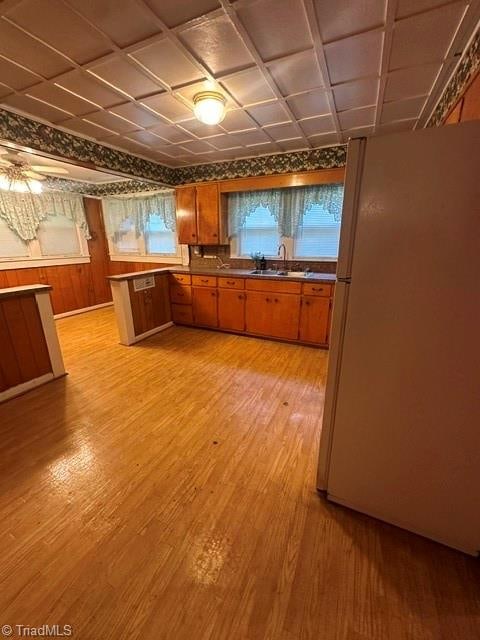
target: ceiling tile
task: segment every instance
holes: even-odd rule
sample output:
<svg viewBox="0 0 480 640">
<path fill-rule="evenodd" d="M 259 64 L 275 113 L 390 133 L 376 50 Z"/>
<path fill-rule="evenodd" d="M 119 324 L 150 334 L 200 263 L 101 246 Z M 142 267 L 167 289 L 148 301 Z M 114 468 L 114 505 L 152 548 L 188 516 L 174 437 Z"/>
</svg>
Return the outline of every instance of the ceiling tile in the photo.
<svg viewBox="0 0 480 640">
<path fill-rule="evenodd" d="M 168 124 L 161 123 L 149 129 L 157 135 L 171 143 L 179 143 L 193 139 L 187 133 L 176 127 Z"/>
<path fill-rule="evenodd" d="M 372 125 L 368 126 L 365 126 L 353 128 L 345 131 L 343 133 L 346 140 L 350 138 L 368 137 L 374 134 L 376 128 Z"/>
<path fill-rule="evenodd" d="M 112 50 L 105 38 L 76 13 L 62 3 L 54 0 L 25 0 L 8 11 L 8 17 L 27 31 L 72 59 L 81 64 L 88 62 L 108 53 Z"/>
<path fill-rule="evenodd" d="M 429 94 L 432 88 L 434 82 L 441 67 L 440 63 L 433 63 L 433 64 L 396 70 L 389 73 L 387 79 L 384 97 L 385 101 L 401 100 L 410 97 Z"/>
<path fill-rule="evenodd" d="M 329 133 L 325 134 L 318 134 L 309 136 L 309 141 L 315 149 L 316 148 L 338 144 L 340 142 L 338 134 L 334 133 Z"/>
<path fill-rule="evenodd" d="M 397 19 L 409 16 L 415 14 L 450 3 L 455 0 L 398 0 L 397 10 L 396 15 Z"/>
<path fill-rule="evenodd" d="M 314 55 L 312 51 L 307 52 L 275 61 L 270 62 L 268 66 L 271 74 L 281 92 L 284 96 L 309 90 L 315 88 L 324 86 L 324 84 Z"/>
<path fill-rule="evenodd" d="M 315 0 L 314 3 L 321 36 L 324 43 L 356 34 L 363 31 L 367 31 L 383 25 L 385 20 L 385 0 L 350 0 Z"/>
<path fill-rule="evenodd" d="M 89 115 L 85 119 L 96 124 L 104 127 L 117 133 L 122 134 L 136 130 L 138 127 L 115 115 L 106 111 L 99 111 Z"/>
<path fill-rule="evenodd" d="M 220 81 L 239 103 L 246 105 L 264 101 L 274 98 L 275 94 L 266 81 L 261 71 L 257 68 L 253 68 L 236 74 L 226 79 Z"/>
<path fill-rule="evenodd" d="M 67 91 L 50 83 L 45 82 L 29 89 L 26 93 L 33 97 L 44 101 L 50 104 L 65 110 L 74 115 L 81 116 L 96 110 L 96 108 L 93 104 L 73 95 Z"/>
<path fill-rule="evenodd" d="M 195 140 L 190 142 L 184 143 L 180 146 L 184 149 L 190 152 L 195 154 L 200 153 L 211 151 L 212 147 L 207 144 L 205 141 Z"/>
<path fill-rule="evenodd" d="M 247 146 L 256 145 L 264 143 L 270 143 L 271 141 L 269 137 L 261 130 L 252 130 L 238 133 L 237 136 L 243 146 Z"/>
<path fill-rule="evenodd" d="M 54 124 L 58 123 L 71 117 L 67 112 L 56 109 L 40 101 L 24 95 L 15 95 L 13 94 L 2 99 L 3 104 L 27 113 L 35 117 L 40 118 Z"/>
<path fill-rule="evenodd" d="M 0 58 L 0 77 L 5 84 L 17 90 L 21 90 L 40 82 L 41 78 L 4 58 Z"/>
<path fill-rule="evenodd" d="M 376 104 L 378 91 L 379 82 L 379 78 L 366 78 L 364 79 L 338 85 L 333 88 L 334 97 L 337 110 L 340 111 Z"/>
<path fill-rule="evenodd" d="M 242 67 L 252 65 L 254 61 L 248 50 L 241 40 L 228 17 L 223 15 L 217 18 L 199 24 L 187 30 L 181 32 L 180 37 L 183 42 L 194 54 L 212 73 L 217 74 L 231 72 Z"/>
<path fill-rule="evenodd" d="M 264 125 L 280 123 L 290 121 L 290 119 L 285 110 L 278 101 L 272 102 L 254 106 L 248 108 L 248 112 L 260 125 L 264 126 Z"/>
<path fill-rule="evenodd" d="M 374 124 L 375 116 L 375 107 L 362 107 L 364 108 L 355 109 L 339 113 L 338 116 L 342 130 L 346 130 L 357 127 L 369 126 Z"/>
<path fill-rule="evenodd" d="M 161 80 L 169 86 L 175 86 L 201 79 L 203 74 L 172 41 L 164 39 L 137 50 L 131 54 L 131 57 L 139 62 Z"/>
<path fill-rule="evenodd" d="M 125 101 L 125 98 L 106 87 L 101 81 L 97 80 L 92 76 L 80 70 L 74 70 L 55 79 L 56 84 L 102 107 L 107 108 Z"/>
<path fill-rule="evenodd" d="M 312 44 L 306 17 L 301 0 L 261 0 L 241 7 L 237 10 L 241 20 L 261 56 L 265 61 L 309 48 Z"/>
<path fill-rule="evenodd" d="M 159 137 L 149 131 L 143 131 L 130 132 L 127 136 L 128 138 L 140 143 L 144 144 L 150 147 L 154 147 L 164 145 L 164 141 Z"/>
<path fill-rule="evenodd" d="M 333 119 L 329 114 L 324 116 L 311 118 L 300 121 L 299 123 L 302 129 L 307 136 L 318 134 L 322 134 L 335 131 L 335 127 Z"/>
<path fill-rule="evenodd" d="M 381 57 L 383 35 L 381 31 L 372 31 L 329 44 L 325 46 L 325 50 L 330 77 L 333 84 L 344 82 L 366 76 L 379 74 Z"/>
<path fill-rule="evenodd" d="M 284 140 L 278 143 L 279 148 L 283 151 L 287 152 L 288 151 L 292 151 L 301 150 L 309 148 L 308 143 L 302 138 L 296 138 L 294 139 Z"/>
<path fill-rule="evenodd" d="M 405 100 L 390 102 L 383 104 L 382 113 L 380 122 L 383 124 L 396 120 L 411 119 L 418 118 L 425 103 L 427 96 L 416 97 Z"/>
<path fill-rule="evenodd" d="M 144 99 L 142 103 L 146 105 L 160 115 L 169 120 L 175 122 L 188 119 L 192 117 L 192 111 L 173 96 L 169 94 L 165 93 Z"/>
<path fill-rule="evenodd" d="M 66 59 L 5 21 L 0 20 L 0 54 L 11 59 L 46 78 L 50 78 L 67 71 L 73 67 Z"/>
<path fill-rule="evenodd" d="M 156 148 L 156 151 L 163 153 L 172 157 L 177 157 L 186 156 L 187 154 L 186 150 L 181 146 L 171 145 L 166 146 L 160 146 Z"/>
<path fill-rule="evenodd" d="M 69 4 L 81 13 L 110 37 L 114 43 L 121 47 L 126 47 L 160 32 L 159 28 L 151 19 L 149 12 L 139 3 L 134 0 L 121 0 L 121 11 L 117 0 L 68 0 Z"/>
<path fill-rule="evenodd" d="M 111 144 L 115 144 L 120 147 L 127 150 L 129 152 L 139 155 L 143 156 L 148 155 L 149 151 L 150 151 L 148 147 L 129 139 L 125 137 L 122 137 L 115 143 L 112 140 Z"/>
<path fill-rule="evenodd" d="M 378 127 L 377 132 L 381 134 L 397 133 L 398 132 L 409 131 L 413 129 L 417 121 L 415 118 L 411 120 L 404 120 L 390 123 L 381 125 Z"/>
<path fill-rule="evenodd" d="M 238 148 L 242 146 L 240 137 L 242 134 L 235 135 L 229 134 L 223 134 L 209 139 L 209 143 L 215 147 L 220 150 L 224 150 L 234 148 Z"/>
<path fill-rule="evenodd" d="M 132 63 L 131 64 L 120 58 L 115 57 L 101 63 L 93 65 L 88 71 L 104 80 L 109 84 L 119 89 L 130 96 L 136 98 L 161 91 L 163 89 L 159 85 L 151 80 L 144 74 Z"/>
<path fill-rule="evenodd" d="M 12 93 L 12 89 L 9 87 L 1 83 L 0 84 L 0 98 L 2 98 Z"/>
<path fill-rule="evenodd" d="M 174 27 L 182 24 L 190 20 L 220 7 L 220 3 L 216 0 L 195 0 L 194 2 L 182 0 L 145 0 L 147 4 L 168 27 Z"/>
<path fill-rule="evenodd" d="M 325 91 L 321 90 L 317 90 L 311 92 L 295 96 L 288 99 L 287 101 L 295 116 L 298 119 L 328 114 L 330 111 L 328 100 Z"/>
<path fill-rule="evenodd" d="M 64 128 L 80 135 L 96 139 L 108 135 L 112 136 L 113 131 L 109 132 L 102 128 L 79 118 L 66 120 L 60 125 Z"/>
<path fill-rule="evenodd" d="M 125 103 L 125 104 L 114 107 L 109 110 L 114 113 L 132 122 L 140 127 L 150 127 L 158 124 L 159 120 L 156 116 L 146 109 L 131 103 Z"/>
<path fill-rule="evenodd" d="M 217 125 L 208 125 L 201 122 L 196 119 L 191 119 L 193 120 L 183 121 L 181 124 L 182 128 L 186 129 L 188 132 L 193 134 L 199 138 L 206 138 L 220 134 L 224 131 Z"/>
<path fill-rule="evenodd" d="M 255 128 L 255 124 L 249 116 L 241 109 L 235 110 L 229 110 L 226 114 L 221 126 L 229 132 L 233 132 L 245 130 Z"/>
<path fill-rule="evenodd" d="M 248 155 L 265 155 L 269 154 L 278 153 L 279 149 L 278 145 L 275 143 L 264 143 L 248 147 L 247 151 Z"/>
<path fill-rule="evenodd" d="M 265 130 L 270 136 L 276 140 L 283 140 L 295 138 L 299 136 L 299 131 L 297 127 L 292 123 L 285 123 L 287 124 L 282 124 L 270 126 L 266 127 Z"/>
<path fill-rule="evenodd" d="M 406 67 L 420 65 L 443 60 L 456 30 L 462 17 L 465 5 L 463 1 L 452 4 L 446 5 L 435 10 L 398 21 L 395 25 L 390 60 L 390 70 Z"/>
</svg>

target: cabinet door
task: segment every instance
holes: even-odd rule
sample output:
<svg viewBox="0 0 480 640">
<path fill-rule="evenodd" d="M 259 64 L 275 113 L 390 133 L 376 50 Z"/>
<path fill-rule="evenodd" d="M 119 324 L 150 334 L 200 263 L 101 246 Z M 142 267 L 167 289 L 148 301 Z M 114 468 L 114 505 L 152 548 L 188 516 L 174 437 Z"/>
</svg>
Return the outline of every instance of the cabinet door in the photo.
<svg viewBox="0 0 480 640">
<path fill-rule="evenodd" d="M 218 289 L 218 324 L 219 328 L 235 331 L 245 331 L 245 294 L 240 291 L 225 289 Z"/>
<path fill-rule="evenodd" d="M 326 344 L 328 335 L 328 326 L 330 307 L 330 299 L 316 296 L 303 296 L 301 302 L 299 338 L 303 342 L 309 342 L 319 344 Z"/>
<path fill-rule="evenodd" d="M 196 192 L 195 187 L 183 187 L 176 190 L 176 210 L 177 228 L 178 242 L 181 244 L 198 244 L 196 206 Z"/>
<path fill-rule="evenodd" d="M 292 340 L 297 340 L 299 332 L 300 308 L 300 296 L 292 294 L 271 294 L 273 312 L 270 333 L 273 337 L 282 338 Z"/>
<path fill-rule="evenodd" d="M 267 336 L 271 334 L 271 330 L 273 314 L 273 295 L 263 292 L 248 292 L 246 295 L 246 331 L 249 333 L 258 334 Z"/>
<path fill-rule="evenodd" d="M 195 324 L 203 326 L 216 327 L 218 326 L 217 308 L 217 292 L 215 288 L 201 287 L 192 287 L 192 295 L 193 317 Z"/>
<path fill-rule="evenodd" d="M 216 184 L 206 184 L 196 186 L 196 201 L 197 217 L 198 239 L 198 244 L 207 245 L 217 245 L 219 242 L 219 209 L 218 188 Z"/>
</svg>

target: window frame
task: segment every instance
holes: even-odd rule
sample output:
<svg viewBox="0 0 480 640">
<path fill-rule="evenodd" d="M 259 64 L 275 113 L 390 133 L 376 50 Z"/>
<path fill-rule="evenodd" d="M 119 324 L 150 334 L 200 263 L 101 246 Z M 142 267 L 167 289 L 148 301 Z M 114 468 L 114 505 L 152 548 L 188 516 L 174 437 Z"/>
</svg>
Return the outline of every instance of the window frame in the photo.
<svg viewBox="0 0 480 640">
<path fill-rule="evenodd" d="M 188 245 L 181 245 L 178 241 L 178 235 L 175 230 L 174 235 L 175 239 L 176 253 L 172 254 L 158 253 L 148 253 L 146 248 L 147 244 L 145 235 L 141 234 L 137 239 L 138 252 L 127 252 L 123 253 L 118 251 L 109 233 L 107 232 L 107 239 L 110 261 L 133 262 L 156 263 L 162 262 L 169 264 L 177 264 L 185 260 L 185 255 L 188 255 Z"/>
<path fill-rule="evenodd" d="M 29 256 L 20 256 L 4 257 L 0 256 L 0 270 L 6 270 L 53 266 L 57 266 L 90 263 L 91 260 L 89 251 L 88 242 L 81 228 L 77 225 L 75 225 L 80 251 L 78 255 L 66 255 L 46 256 L 42 254 L 39 240 L 36 238 L 30 241 L 25 241 Z"/>
</svg>

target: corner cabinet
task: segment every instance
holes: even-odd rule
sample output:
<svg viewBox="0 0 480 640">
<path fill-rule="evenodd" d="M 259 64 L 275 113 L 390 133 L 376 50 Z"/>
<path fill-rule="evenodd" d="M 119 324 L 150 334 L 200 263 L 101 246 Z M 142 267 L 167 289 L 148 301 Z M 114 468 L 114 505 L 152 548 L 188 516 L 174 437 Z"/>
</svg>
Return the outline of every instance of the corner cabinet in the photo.
<svg viewBox="0 0 480 640">
<path fill-rule="evenodd" d="M 199 245 L 218 245 L 227 243 L 227 227 L 226 196 L 219 194 L 218 185 L 209 183 L 176 188 L 176 211 L 178 240 L 180 244 Z"/>
</svg>

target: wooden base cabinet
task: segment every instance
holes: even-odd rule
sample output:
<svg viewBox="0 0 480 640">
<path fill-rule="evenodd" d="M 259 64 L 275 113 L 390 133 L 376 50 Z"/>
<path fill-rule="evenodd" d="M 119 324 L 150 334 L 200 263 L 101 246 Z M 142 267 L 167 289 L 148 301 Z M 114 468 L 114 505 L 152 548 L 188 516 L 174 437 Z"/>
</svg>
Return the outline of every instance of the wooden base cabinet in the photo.
<svg viewBox="0 0 480 640">
<path fill-rule="evenodd" d="M 171 321 L 171 312 L 168 293 L 169 288 L 167 275 L 157 275 L 154 277 L 155 283 L 154 287 L 138 291 L 135 291 L 134 280 L 129 280 L 129 291 L 135 336 L 148 332 Z"/>
<path fill-rule="evenodd" d="M 241 332 L 245 331 L 245 302 L 246 294 L 241 291 L 233 289 L 226 289 L 218 288 L 218 327 L 221 329 Z"/>
<path fill-rule="evenodd" d="M 293 294 L 269 293 L 250 291 L 247 293 L 246 306 L 246 331 L 250 333 L 268 336 L 290 340 L 298 340 L 298 334 L 300 311 L 300 300 L 299 296 Z"/>
<path fill-rule="evenodd" d="M 192 300 L 193 318 L 194 324 L 209 327 L 218 327 L 217 299 L 217 292 L 216 288 L 208 287 L 192 287 Z"/>
<path fill-rule="evenodd" d="M 330 309 L 330 298 L 315 296 L 302 296 L 299 327 L 299 340 L 303 342 L 319 344 L 327 344 L 328 336 Z"/>
</svg>

